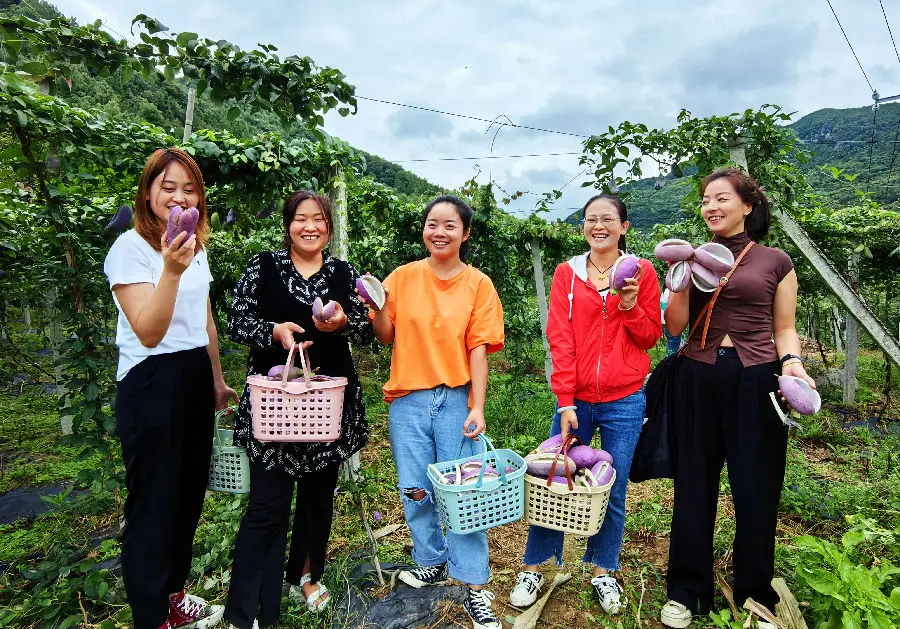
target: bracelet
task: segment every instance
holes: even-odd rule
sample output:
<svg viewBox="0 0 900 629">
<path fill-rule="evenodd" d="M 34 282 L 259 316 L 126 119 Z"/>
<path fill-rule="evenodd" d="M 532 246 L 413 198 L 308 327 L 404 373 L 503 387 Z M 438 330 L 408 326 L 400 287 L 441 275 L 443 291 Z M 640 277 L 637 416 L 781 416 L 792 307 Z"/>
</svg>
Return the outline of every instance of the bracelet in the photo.
<svg viewBox="0 0 900 629">
<path fill-rule="evenodd" d="M 562 413 L 562 412 L 571 410 L 572 411 L 576 411 L 577 407 L 573 405 L 569 406 L 559 407 L 557 410 L 558 413 Z"/>
<path fill-rule="evenodd" d="M 802 366 L 802 361 L 798 358 L 791 358 L 793 359 L 786 360 L 781 366 L 783 371 L 784 367 L 788 365 L 795 364 L 801 364 Z"/>
<path fill-rule="evenodd" d="M 796 359 L 797 361 L 801 361 L 801 357 L 794 354 L 787 353 L 789 354 L 786 354 L 780 358 L 780 362 L 783 364 L 790 359 Z"/>
<path fill-rule="evenodd" d="M 635 301 L 630 307 L 626 308 L 622 308 L 621 303 L 621 301 L 618 305 L 618 309 L 621 311 L 628 311 L 632 309 L 636 306 L 637 302 Z"/>
</svg>

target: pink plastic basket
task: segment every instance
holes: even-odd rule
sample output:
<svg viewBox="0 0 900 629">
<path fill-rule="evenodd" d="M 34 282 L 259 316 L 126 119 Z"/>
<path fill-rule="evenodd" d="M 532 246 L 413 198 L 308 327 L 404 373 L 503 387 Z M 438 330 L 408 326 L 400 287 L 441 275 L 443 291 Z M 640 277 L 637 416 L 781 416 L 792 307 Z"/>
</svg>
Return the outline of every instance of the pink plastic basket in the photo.
<svg viewBox="0 0 900 629">
<path fill-rule="evenodd" d="M 250 390 L 253 435 L 258 441 L 301 442 L 334 442 L 340 435 L 346 377 L 311 376 L 305 349 L 299 352 L 303 374 L 302 381 L 287 381 L 288 369 L 292 364 L 293 352 L 299 345 L 294 345 L 290 349 L 281 381 L 273 381 L 262 375 L 247 376 L 247 385 Z"/>
</svg>

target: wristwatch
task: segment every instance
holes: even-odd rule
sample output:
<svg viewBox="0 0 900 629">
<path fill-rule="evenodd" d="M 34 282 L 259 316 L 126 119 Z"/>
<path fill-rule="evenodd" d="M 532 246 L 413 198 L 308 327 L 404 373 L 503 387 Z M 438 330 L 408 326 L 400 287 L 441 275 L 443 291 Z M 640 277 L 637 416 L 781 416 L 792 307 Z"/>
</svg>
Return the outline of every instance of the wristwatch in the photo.
<svg viewBox="0 0 900 629">
<path fill-rule="evenodd" d="M 797 355 L 788 353 L 789 354 L 786 354 L 780 358 L 780 362 L 782 365 L 787 361 L 791 359 L 795 359 L 801 362 L 802 362 L 802 359 L 798 356 Z"/>
</svg>

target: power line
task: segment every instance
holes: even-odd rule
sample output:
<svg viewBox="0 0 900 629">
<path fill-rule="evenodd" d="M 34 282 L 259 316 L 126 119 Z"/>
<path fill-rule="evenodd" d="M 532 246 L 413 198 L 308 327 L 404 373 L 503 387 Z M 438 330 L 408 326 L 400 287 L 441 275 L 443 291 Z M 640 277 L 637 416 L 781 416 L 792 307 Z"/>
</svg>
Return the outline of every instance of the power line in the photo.
<svg viewBox="0 0 900 629">
<path fill-rule="evenodd" d="M 537 131 L 583 138 L 587 138 L 591 136 L 571 132 L 535 127 L 511 123 L 501 122 L 480 117 L 440 110 L 423 106 L 414 105 L 357 95 L 355 97 L 360 100 L 364 100 L 425 111 L 450 116 L 473 120 L 501 126 L 506 126 L 514 128 Z"/>
<path fill-rule="evenodd" d="M 429 162 L 442 161 L 466 161 L 496 159 L 507 159 L 536 157 L 555 156 L 564 156 L 581 155 L 581 152 L 551 152 L 547 153 L 542 153 L 522 154 L 497 156 L 499 155 L 477 156 L 453 157 L 415 158 L 399 160 L 387 160 L 393 163 Z"/>
<path fill-rule="evenodd" d="M 899 63 L 900 61 L 900 53 L 897 48 L 888 19 L 886 13 L 882 0 L 879 1 L 882 11 L 887 28 Z"/>
<path fill-rule="evenodd" d="M 831 11 L 840 29 L 843 34 L 848 45 L 853 55 L 856 60 L 863 75 L 870 89 L 873 93 L 876 91 L 869 80 L 867 75 L 840 21 L 831 3 L 831 0 L 826 0 Z"/>
</svg>

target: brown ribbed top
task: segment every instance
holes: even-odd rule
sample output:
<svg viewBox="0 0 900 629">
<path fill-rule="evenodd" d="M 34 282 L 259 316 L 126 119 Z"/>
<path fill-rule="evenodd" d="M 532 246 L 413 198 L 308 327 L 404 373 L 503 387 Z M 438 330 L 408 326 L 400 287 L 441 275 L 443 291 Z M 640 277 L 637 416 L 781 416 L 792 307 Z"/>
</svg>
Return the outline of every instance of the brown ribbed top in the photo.
<svg viewBox="0 0 900 629">
<path fill-rule="evenodd" d="M 778 357 L 773 338 L 773 307 L 776 288 L 783 278 L 794 268 L 790 258 L 784 251 L 756 244 L 750 249 L 720 293 L 713 310 L 707 335 L 705 350 L 700 350 L 703 322 L 686 345 L 685 354 L 692 359 L 709 364 L 716 363 L 716 351 L 726 334 L 730 337 L 742 363 L 746 367 L 777 361 Z M 710 299 L 713 294 L 700 291 L 692 284 L 690 288 L 689 329 L 702 308 Z M 713 241 L 727 246 L 736 258 L 751 239 L 743 232 L 731 237 L 714 236 Z"/>
</svg>

